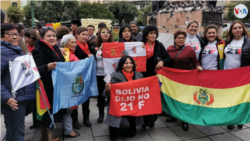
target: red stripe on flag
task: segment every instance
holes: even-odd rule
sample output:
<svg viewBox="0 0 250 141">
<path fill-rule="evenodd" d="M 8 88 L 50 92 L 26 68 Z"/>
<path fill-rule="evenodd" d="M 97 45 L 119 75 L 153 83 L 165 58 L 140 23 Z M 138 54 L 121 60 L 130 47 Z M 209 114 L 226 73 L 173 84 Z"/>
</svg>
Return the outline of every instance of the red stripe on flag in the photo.
<svg viewBox="0 0 250 141">
<path fill-rule="evenodd" d="M 160 74 L 176 82 L 188 85 L 201 86 L 201 87 L 214 88 L 224 89 L 228 88 L 232 88 L 242 86 L 248 84 L 250 84 L 250 66 L 246 67 L 244 67 L 236 69 L 222 70 L 215 70 L 217 71 L 211 70 L 204 70 L 200 72 L 197 70 L 182 70 L 169 68 L 163 67 L 163 68 L 159 70 L 155 69 L 157 70 L 157 74 Z M 242 74 L 244 74 L 244 77 L 242 77 Z"/>
<path fill-rule="evenodd" d="M 45 104 L 41 95 L 43 95 L 44 98 L 48 108 L 50 109 L 51 107 L 47 97 L 46 90 L 45 92 L 44 86 L 41 80 L 39 78 L 38 80 L 38 84 L 41 89 L 40 100 L 40 105 L 41 109 L 46 109 L 46 108 Z"/>
<path fill-rule="evenodd" d="M 124 43 L 103 43 L 103 49 L 102 53 L 104 58 L 120 58 L 122 54 L 122 52 L 123 54 L 125 49 L 124 45 L 125 47 Z"/>
<path fill-rule="evenodd" d="M 146 70 L 146 56 L 139 56 L 137 57 L 133 57 L 134 60 L 136 65 L 136 71 L 141 72 L 145 72 Z"/>
</svg>

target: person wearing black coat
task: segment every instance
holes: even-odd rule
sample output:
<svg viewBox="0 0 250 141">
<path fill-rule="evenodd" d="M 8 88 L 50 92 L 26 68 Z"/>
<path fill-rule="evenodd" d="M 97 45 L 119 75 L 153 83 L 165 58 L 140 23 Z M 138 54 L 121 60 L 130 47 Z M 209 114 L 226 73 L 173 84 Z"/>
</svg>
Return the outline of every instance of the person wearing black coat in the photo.
<svg viewBox="0 0 250 141">
<path fill-rule="evenodd" d="M 76 37 L 77 35 L 77 46 L 75 52 L 76 57 L 81 60 L 82 59 L 86 59 L 84 58 L 91 57 L 95 52 L 95 45 L 88 42 L 88 33 L 87 28 L 83 27 L 78 27 Z M 92 125 L 90 121 L 89 120 L 89 113 L 90 115 L 89 105 L 90 99 L 89 99 L 82 104 L 82 108 L 83 118 L 84 116 L 83 122 L 87 127 L 91 127 Z M 77 109 L 74 109 L 71 115 L 73 123 L 73 127 L 80 130 L 81 126 L 78 120 L 78 113 Z"/>
<path fill-rule="evenodd" d="M 54 92 L 51 73 L 53 69 L 55 69 L 57 63 L 55 62 L 64 62 L 65 60 L 56 44 L 56 34 L 55 30 L 51 27 L 42 27 L 41 39 L 36 42 L 35 45 L 35 49 L 32 50 L 32 54 L 34 58 L 36 64 L 41 77 L 42 82 L 43 82 L 50 105 L 53 107 L 53 92 Z M 59 140 L 59 138 L 55 139 L 51 139 L 54 137 L 53 136 L 52 128 L 50 128 L 51 122 L 48 112 L 46 112 L 43 116 L 41 123 L 42 123 L 42 132 L 41 141 L 46 141 L 51 140 L 55 141 Z M 63 109 L 58 112 L 58 113 L 54 115 L 54 121 L 61 121 L 63 116 L 66 112 L 66 111 L 67 110 Z M 50 111 L 52 113 L 52 108 L 51 107 Z"/>
<path fill-rule="evenodd" d="M 224 69 L 234 69 L 242 67 L 250 66 L 250 37 L 248 33 L 246 28 L 242 22 L 238 21 L 231 23 L 231 25 L 227 36 L 226 44 L 224 50 Z M 227 126 L 228 130 L 232 130 L 234 129 L 234 125 L 229 125 Z M 238 128 L 242 129 L 243 125 L 241 124 L 242 125 L 238 125 L 237 124 Z"/>
<path fill-rule="evenodd" d="M 143 37 L 142 41 L 143 41 L 146 47 L 146 53 L 147 59 L 146 72 L 143 72 L 143 76 L 145 77 L 149 77 L 155 75 L 156 75 L 156 73 L 155 69 L 159 69 L 163 67 L 164 66 L 169 66 L 171 59 L 166 49 L 162 43 L 156 40 L 159 34 L 158 31 L 157 27 L 153 25 L 149 25 L 143 29 Z M 147 115 L 149 116 L 144 116 L 144 123 L 143 127 L 145 128 L 145 126 L 154 127 L 154 123 L 157 119 L 158 118 L 157 115 Z"/>
</svg>

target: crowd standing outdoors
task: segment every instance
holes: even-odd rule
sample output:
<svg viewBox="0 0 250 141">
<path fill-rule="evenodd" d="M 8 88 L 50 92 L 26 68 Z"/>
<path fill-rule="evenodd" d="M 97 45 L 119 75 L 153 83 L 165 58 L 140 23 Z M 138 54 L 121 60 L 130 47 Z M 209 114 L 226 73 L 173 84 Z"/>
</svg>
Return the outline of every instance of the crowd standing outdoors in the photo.
<svg viewBox="0 0 250 141">
<path fill-rule="evenodd" d="M 37 27 L 33 27 L 25 29 L 21 24 L 16 25 L 11 23 L 6 23 L 6 14 L 1 10 L 1 110 L 5 120 L 6 130 L 6 141 L 24 140 L 24 127 L 25 115 L 29 114 L 27 110 L 29 106 L 33 115 L 33 125 L 29 128 L 35 128 L 41 125 L 42 129 L 41 141 L 56 141 L 60 138 L 54 138 L 53 133 L 53 127 L 51 127 L 51 120 L 47 111 L 40 122 L 36 118 L 35 84 L 32 84 L 18 90 L 16 99 L 11 98 L 11 88 L 9 66 L 9 57 L 13 60 L 17 57 L 26 54 L 31 53 L 33 56 L 45 88 L 51 107 L 53 107 L 53 88 L 51 72 L 57 66 L 57 62 L 72 62 L 94 56 L 96 60 L 96 70 L 98 90 L 97 104 L 99 112 L 98 123 L 103 123 L 105 114 L 105 98 L 107 98 L 108 107 L 106 113 L 106 118 L 105 123 L 109 125 L 110 139 L 115 141 L 119 134 L 129 137 L 135 136 L 137 131 L 136 126 L 148 127 L 153 128 L 158 115 L 116 117 L 109 114 L 109 102 L 111 85 L 107 84 L 103 80 L 105 76 L 102 52 L 103 48 L 103 43 L 111 42 L 115 42 L 110 31 L 104 23 L 100 23 L 98 27 L 98 32 L 94 36 L 95 28 L 92 24 L 82 28 L 80 20 L 72 20 L 70 28 L 63 26 L 58 27 L 56 31 L 51 27 L 46 27 L 43 22 L 37 23 Z M 177 31 L 174 35 L 174 45 L 167 47 L 157 40 L 159 34 L 157 26 L 149 25 L 143 29 L 142 34 L 138 32 L 138 24 L 134 21 L 127 25 L 122 25 L 120 29 L 118 42 L 143 42 L 143 47 L 146 51 L 146 72 L 139 73 L 135 70 L 136 66 L 135 62 L 132 57 L 124 55 L 119 62 L 116 70 L 111 76 L 111 84 L 125 82 L 152 76 L 156 75 L 156 69 L 160 69 L 164 67 L 186 70 L 213 70 L 232 69 L 246 66 L 250 66 L 250 39 L 244 24 L 240 22 L 236 22 L 232 23 L 225 42 L 218 35 L 218 27 L 212 24 L 206 27 L 203 36 L 198 35 L 199 23 L 195 20 L 189 22 L 185 31 Z M 54 121 L 62 123 L 64 137 L 77 137 L 81 134 L 73 130 L 82 128 L 78 120 L 78 106 L 65 109 L 61 109 L 58 113 L 54 115 Z M 89 107 L 90 99 L 82 104 L 83 122 L 87 127 L 92 127 L 89 118 L 90 111 Z M 177 119 L 169 115 L 165 122 L 173 122 Z M 188 123 L 182 122 L 183 130 L 188 131 L 189 129 Z M 228 129 L 233 130 L 235 125 L 229 125 Z M 244 125 L 238 125 L 239 129 Z M 52 108 L 49 112 L 52 113 Z"/>
</svg>

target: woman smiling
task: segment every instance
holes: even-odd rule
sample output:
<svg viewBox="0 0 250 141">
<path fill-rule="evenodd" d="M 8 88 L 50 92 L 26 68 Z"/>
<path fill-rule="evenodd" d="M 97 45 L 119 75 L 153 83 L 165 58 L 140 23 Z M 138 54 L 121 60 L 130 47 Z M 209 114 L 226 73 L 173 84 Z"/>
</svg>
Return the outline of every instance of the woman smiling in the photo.
<svg viewBox="0 0 250 141">
<path fill-rule="evenodd" d="M 204 33 L 204 38 L 203 38 L 205 45 L 206 46 L 201 48 L 201 53 L 199 57 L 199 60 L 204 70 L 216 70 L 223 69 L 223 60 L 222 60 L 224 57 L 223 52 L 225 44 L 225 42 L 218 37 L 218 29 L 215 24 L 214 26 L 213 24 L 206 27 Z"/>
</svg>

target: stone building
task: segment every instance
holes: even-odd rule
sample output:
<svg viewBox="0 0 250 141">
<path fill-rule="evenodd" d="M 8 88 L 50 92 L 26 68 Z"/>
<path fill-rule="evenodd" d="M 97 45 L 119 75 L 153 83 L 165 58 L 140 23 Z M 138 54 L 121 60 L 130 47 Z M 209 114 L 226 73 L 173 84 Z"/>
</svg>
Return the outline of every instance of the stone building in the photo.
<svg viewBox="0 0 250 141">
<path fill-rule="evenodd" d="M 0 0 L 0 8 L 6 11 L 9 6 L 21 7 L 20 6 L 20 0 Z"/>
</svg>

